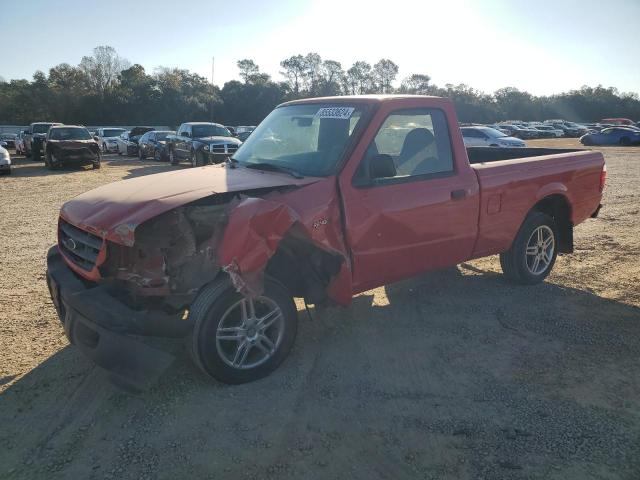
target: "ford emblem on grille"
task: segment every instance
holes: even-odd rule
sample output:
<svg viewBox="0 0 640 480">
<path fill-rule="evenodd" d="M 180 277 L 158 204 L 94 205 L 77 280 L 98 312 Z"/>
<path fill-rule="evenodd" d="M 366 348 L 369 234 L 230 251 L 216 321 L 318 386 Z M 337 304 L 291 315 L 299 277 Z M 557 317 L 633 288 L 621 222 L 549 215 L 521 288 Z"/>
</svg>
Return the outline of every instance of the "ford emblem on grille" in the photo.
<svg viewBox="0 0 640 480">
<path fill-rule="evenodd" d="M 67 247 L 71 250 L 75 250 L 77 246 L 75 242 L 72 238 L 68 237 L 70 238 L 65 239 L 64 242 Z"/>
</svg>

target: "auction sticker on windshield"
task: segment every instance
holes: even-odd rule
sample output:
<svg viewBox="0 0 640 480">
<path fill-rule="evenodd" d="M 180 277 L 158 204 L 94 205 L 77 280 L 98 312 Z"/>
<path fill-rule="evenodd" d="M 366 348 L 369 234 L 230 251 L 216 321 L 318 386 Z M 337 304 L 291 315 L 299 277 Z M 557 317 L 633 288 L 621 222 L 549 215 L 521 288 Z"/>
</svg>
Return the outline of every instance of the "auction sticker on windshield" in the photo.
<svg viewBox="0 0 640 480">
<path fill-rule="evenodd" d="M 315 116 L 319 118 L 338 119 L 349 119 L 353 113 L 355 109 L 354 107 L 327 107 L 319 109 Z"/>
</svg>

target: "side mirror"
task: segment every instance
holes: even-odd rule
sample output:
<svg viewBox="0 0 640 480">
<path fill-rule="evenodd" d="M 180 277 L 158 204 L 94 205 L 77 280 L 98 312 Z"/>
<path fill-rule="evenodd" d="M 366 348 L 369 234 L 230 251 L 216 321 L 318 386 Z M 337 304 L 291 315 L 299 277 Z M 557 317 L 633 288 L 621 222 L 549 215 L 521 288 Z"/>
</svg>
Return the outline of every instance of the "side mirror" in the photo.
<svg viewBox="0 0 640 480">
<path fill-rule="evenodd" d="M 99 141 L 99 137 L 97 136 L 93 136 L 93 139 L 97 142 Z"/>
<path fill-rule="evenodd" d="M 8 144 L 4 141 L 0 141 L 0 146 L 2 147 L 6 147 L 7 145 Z"/>
<path fill-rule="evenodd" d="M 182 135 L 185 137 L 190 137 L 191 135 L 190 133 L 185 131 Z"/>
<path fill-rule="evenodd" d="M 370 180 L 395 177 L 397 173 L 393 158 L 387 154 L 377 154 L 369 159 L 368 163 L 369 177 Z"/>
</svg>

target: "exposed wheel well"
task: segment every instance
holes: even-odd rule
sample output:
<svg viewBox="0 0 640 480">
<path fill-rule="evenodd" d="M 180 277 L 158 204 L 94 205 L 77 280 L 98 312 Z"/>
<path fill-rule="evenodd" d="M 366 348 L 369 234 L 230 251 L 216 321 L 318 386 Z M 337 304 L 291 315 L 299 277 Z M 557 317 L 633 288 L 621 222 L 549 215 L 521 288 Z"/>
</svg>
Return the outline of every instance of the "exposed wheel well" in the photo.
<svg viewBox="0 0 640 480">
<path fill-rule="evenodd" d="M 344 259 L 341 255 L 324 250 L 313 244 L 310 240 L 295 233 L 291 233 L 282 239 L 276 252 L 269 261 L 265 272 L 285 285 L 294 297 L 304 297 L 308 303 L 317 304 L 323 303 L 327 298 L 326 289 L 331 280 L 339 273 Z"/>
<path fill-rule="evenodd" d="M 535 205 L 532 210 L 540 211 L 554 218 L 558 230 L 559 240 L 559 252 L 566 253 L 573 253 L 573 225 L 571 221 L 571 207 L 566 197 L 559 194 L 555 194 L 544 198 Z"/>
</svg>

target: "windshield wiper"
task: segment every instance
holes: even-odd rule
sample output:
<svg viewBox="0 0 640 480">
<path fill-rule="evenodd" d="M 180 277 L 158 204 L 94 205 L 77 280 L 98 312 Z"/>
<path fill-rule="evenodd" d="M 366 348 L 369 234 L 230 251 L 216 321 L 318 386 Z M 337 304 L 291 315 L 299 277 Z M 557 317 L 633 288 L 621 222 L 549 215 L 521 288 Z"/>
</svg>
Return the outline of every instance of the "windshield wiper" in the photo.
<svg viewBox="0 0 640 480">
<path fill-rule="evenodd" d="M 290 175 L 295 178 L 300 179 L 305 177 L 300 173 L 290 168 L 270 163 L 262 162 L 256 163 L 249 163 L 245 164 L 246 168 L 250 168 L 255 169 L 269 171 L 274 171 L 286 173 Z"/>
</svg>

